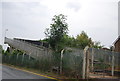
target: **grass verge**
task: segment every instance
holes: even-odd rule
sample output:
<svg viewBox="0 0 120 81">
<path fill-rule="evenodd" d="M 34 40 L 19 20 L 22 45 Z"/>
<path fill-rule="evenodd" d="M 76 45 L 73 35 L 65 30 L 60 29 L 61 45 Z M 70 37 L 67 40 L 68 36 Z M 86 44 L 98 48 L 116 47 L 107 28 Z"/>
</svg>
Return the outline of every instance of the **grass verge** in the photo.
<svg viewBox="0 0 120 81">
<path fill-rule="evenodd" d="M 43 75 L 50 77 L 51 77 L 55 78 L 59 80 L 64 79 L 69 79 L 69 77 L 66 77 L 55 73 L 49 72 L 44 72 L 37 69 L 30 68 L 19 66 L 17 66 L 9 64 L 3 63 L 3 65 L 10 66 L 11 67 L 20 69 L 32 72 Z"/>
</svg>

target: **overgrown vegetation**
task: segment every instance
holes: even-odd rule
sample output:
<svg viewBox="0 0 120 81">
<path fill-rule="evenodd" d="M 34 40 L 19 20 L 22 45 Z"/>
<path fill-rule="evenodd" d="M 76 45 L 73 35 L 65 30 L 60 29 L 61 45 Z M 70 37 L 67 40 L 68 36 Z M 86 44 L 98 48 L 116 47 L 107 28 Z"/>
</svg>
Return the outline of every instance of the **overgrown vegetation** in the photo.
<svg viewBox="0 0 120 81">
<path fill-rule="evenodd" d="M 23 53 L 22 51 L 14 49 L 15 50 L 10 51 L 8 50 L 3 53 L 2 58 L 3 58 L 2 61 L 3 63 L 7 63 L 8 64 L 20 66 L 28 68 L 41 69 L 41 71 L 43 71 L 47 69 L 48 71 L 49 66 L 49 62 L 46 62 L 46 60 L 40 59 L 40 61 L 37 60 L 33 58 L 28 55 Z M 47 68 L 45 64 L 47 64 L 48 67 Z"/>
<path fill-rule="evenodd" d="M 89 37 L 86 32 L 82 31 L 79 35 L 76 36 L 78 37 L 72 37 L 68 35 L 68 25 L 66 21 L 67 19 L 65 15 L 61 14 L 57 15 L 55 15 L 52 20 L 53 22 L 54 23 L 50 24 L 50 28 L 46 28 L 45 33 L 45 34 L 47 38 L 43 39 L 43 41 L 45 41 L 49 43 L 53 49 L 54 50 L 59 52 L 60 51 L 65 47 L 72 47 L 84 49 L 87 45 L 88 46 L 96 48 L 100 48 L 104 47 L 99 43 L 101 42 L 95 42 L 92 40 L 93 39 Z"/>
</svg>

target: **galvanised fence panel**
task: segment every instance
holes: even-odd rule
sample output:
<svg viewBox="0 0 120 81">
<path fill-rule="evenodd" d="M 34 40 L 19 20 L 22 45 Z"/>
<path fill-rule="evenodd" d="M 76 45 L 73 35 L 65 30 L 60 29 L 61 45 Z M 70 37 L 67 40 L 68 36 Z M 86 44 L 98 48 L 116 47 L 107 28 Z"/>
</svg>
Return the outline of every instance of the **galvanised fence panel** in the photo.
<svg viewBox="0 0 120 81">
<path fill-rule="evenodd" d="M 83 50 L 77 49 L 78 50 L 73 49 L 69 52 L 67 52 L 63 54 L 63 74 L 65 74 L 69 76 L 73 76 L 77 78 L 81 78 L 82 76 L 83 62 Z"/>
<path fill-rule="evenodd" d="M 89 60 L 90 58 L 90 72 L 104 73 L 108 72 L 111 76 L 112 72 L 113 71 L 118 71 L 120 67 L 120 58 L 119 60 L 120 56 L 120 53 L 115 52 L 113 51 L 101 49 L 91 48 L 89 48 L 89 53 L 90 51 L 89 55 L 90 54 Z M 92 62 L 91 62 L 93 59 L 93 65 L 92 67 Z"/>
</svg>

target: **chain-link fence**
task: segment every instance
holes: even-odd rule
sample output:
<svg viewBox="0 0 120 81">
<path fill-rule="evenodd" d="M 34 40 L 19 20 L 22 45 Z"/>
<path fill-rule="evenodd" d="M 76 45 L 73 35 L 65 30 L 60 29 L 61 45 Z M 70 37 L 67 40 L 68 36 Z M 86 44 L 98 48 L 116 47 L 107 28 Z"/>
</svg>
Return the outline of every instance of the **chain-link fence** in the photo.
<svg viewBox="0 0 120 81">
<path fill-rule="evenodd" d="M 72 50 L 67 50 L 63 55 L 63 61 L 62 59 L 63 62 L 62 67 L 63 71 L 62 69 L 63 73 L 64 74 L 69 76 L 73 76 L 77 78 L 78 78 L 82 77 L 82 72 L 83 58 L 83 50 L 77 49 L 70 49 Z"/>
<path fill-rule="evenodd" d="M 118 53 L 107 50 L 100 49 L 90 48 L 87 50 L 86 51 L 88 52 L 85 52 L 85 50 L 71 48 L 69 49 L 65 49 L 63 53 L 64 54 L 58 53 L 54 53 L 51 55 L 46 55 L 48 54 L 52 54 L 48 52 L 44 56 L 44 52 L 42 53 L 43 55 L 39 55 L 39 57 L 37 55 L 39 54 L 36 51 L 35 57 L 38 57 L 37 59 L 36 59 L 32 57 L 28 54 L 22 53 L 24 54 L 5 54 L 2 56 L 3 60 L 2 62 L 4 63 L 13 64 L 11 65 L 16 65 L 24 67 L 37 69 L 41 71 L 48 72 L 52 72 L 63 75 L 68 77 L 77 78 L 82 78 L 82 76 L 87 76 L 85 75 L 87 74 L 83 75 L 84 71 L 83 72 L 84 68 L 88 73 L 89 71 L 89 76 L 91 76 L 90 73 L 94 73 L 101 74 L 102 72 L 102 75 L 106 73 L 110 75 L 114 74 L 119 70 L 120 66 L 120 53 Z M 89 67 L 88 70 L 85 68 Z M 85 56 L 85 54 L 89 54 L 87 55 Z M 85 66 L 85 67 L 82 66 L 86 65 Z M 89 63 L 88 61 L 89 59 Z M 85 61 L 84 59 L 85 58 Z"/>
<path fill-rule="evenodd" d="M 82 76 L 82 71 L 83 55 L 83 50 L 78 50 L 80 49 L 74 50 L 76 49 L 72 49 L 70 50 L 65 50 L 63 54 L 63 58 L 61 60 L 61 53 L 53 53 L 52 57 L 48 57 L 43 55 L 40 56 L 42 57 L 37 57 L 40 59 L 38 60 L 37 60 L 29 56 L 29 54 L 6 54 L 2 55 L 3 61 L 3 63 L 7 63 L 9 64 L 16 65 L 29 68 L 34 68 L 39 70 L 48 72 L 52 72 L 60 74 L 60 67 L 62 67 L 61 72 L 62 70 L 61 74 L 69 77 L 75 77 L 79 78 L 77 77 L 81 78 Z M 63 62 L 62 63 L 62 64 L 59 63 Z"/>
</svg>

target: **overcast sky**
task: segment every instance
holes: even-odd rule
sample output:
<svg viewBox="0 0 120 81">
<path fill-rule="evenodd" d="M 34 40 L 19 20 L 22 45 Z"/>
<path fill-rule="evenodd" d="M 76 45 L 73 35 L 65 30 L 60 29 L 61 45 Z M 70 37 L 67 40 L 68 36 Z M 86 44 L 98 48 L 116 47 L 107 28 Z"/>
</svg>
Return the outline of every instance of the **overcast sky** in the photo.
<svg viewBox="0 0 120 81">
<path fill-rule="evenodd" d="M 29 1 L 15 2 L 11 1 L 7 2 L 8 0 L 1 3 L 0 4 L 0 8 L 2 9 L 0 12 L 1 14 L 2 12 L 2 18 L 0 24 L 1 25 L 0 27 L 2 31 L 3 35 L 2 37 L 4 37 L 5 35 L 5 29 L 8 29 L 7 33 L 6 31 L 6 36 L 11 38 L 21 38 L 32 39 L 37 40 L 45 38 L 45 36 L 44 32 L 46 28 L 49 28 L 52 21 L 51 21 L 54 15 L 63 14 L 67 16 L 67 22 L 69 26 L 68 28 L 69 30 L 69 35 L 72 36 L 77 37 L 75 36 L 81 33 L 81 31 L 85 31 L 88 35 L 90 37 L 95 41 L 100 41 L 102 45 L 104 45 L 107 47 L 111 46 L 112 44 L 118 36 L 118 1 L 120 0 L 37 0 L 33 2 L 33 1 L 27 2 Z M 0 17 L 1 19 L 1 15 Z"/>
</svg>

